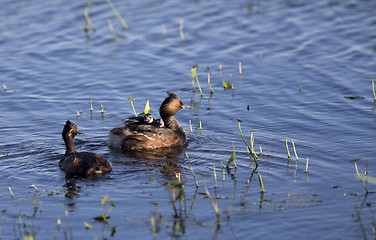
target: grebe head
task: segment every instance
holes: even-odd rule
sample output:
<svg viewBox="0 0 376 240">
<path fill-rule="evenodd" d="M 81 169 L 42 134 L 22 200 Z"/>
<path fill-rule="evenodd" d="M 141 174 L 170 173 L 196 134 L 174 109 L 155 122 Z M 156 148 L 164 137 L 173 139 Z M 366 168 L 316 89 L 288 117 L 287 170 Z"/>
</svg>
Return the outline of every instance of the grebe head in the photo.
<svg viewBox="0 0 376 240">
<path fill-rule="evenodd" d="M 78 128 L 75 124 L 68 120 L 65 125 L 63 130 L 62 135 L 63 139 L 70 137 L 73 138 L 78 134 L 82 134 L 78 132 Z"/>
<path fill-rule="evenodd" d="M 153 125 L 157 127 L 162 128 L 164 127 L 164 121 L 161 119 L 159 118 L 155 120 L 153 124 Z"/>
<path fill-rule="evenodd" d="M 189 106 L 183 104 L 182 100 L 175 94 L 173 93 L 167 92 L 169 96 L 163 101 L 161 105 L 159 111 L 160 111 L 160 115 L 163 119 L 163 117 L 172 116 L 184 108 L 193 108 Z"/>
<path fill-rule="evenodd" d="M 143 120 L 145 123 L 152 124 L 154 120 L 154 118 L 152 114 L 150 113 L 148 113 L 144 115 Z"/>
</svg>

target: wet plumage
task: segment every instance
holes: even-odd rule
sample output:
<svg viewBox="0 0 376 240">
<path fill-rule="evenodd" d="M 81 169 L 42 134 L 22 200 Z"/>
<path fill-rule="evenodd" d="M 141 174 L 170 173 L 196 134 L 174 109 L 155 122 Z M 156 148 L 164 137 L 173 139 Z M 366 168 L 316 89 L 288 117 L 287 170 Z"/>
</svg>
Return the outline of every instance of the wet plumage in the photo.
<svg viewBox="0 0 376 240">
<path fill-rule="evenodd" d="M 63 157 L 59 162 L 59 166 L 66 174 L 68 176 L 84 177 L 101 176 L 107 173 L 111 172 L 112 169 L 108 161 L 102 156 L 94 153 L 88 152 L 77 152 L 75 148 L 73 140 L 76 135 L 79 134 L 77 126 L 68 120 L 65 125 L 62 134 L 62 136 L 66 146 L 66 151 Z"/>
<path fill-rule="evenodd" d="M 159 110 L 162 121 L 151 124 L 146 124 L 139 121 L 133 121 L 126 123 L 124 127 L 115 128 L 111 130 L 108 143 L 110 147 L 121 148 L 127 150 L 135 150 L 152 149 L 168 147 L 183 147 L 187 145 L 188 141 L 187 136 L 183 128 L 179 124 L 174 115 L 181 110 L 185 108 L 191 108 L 188 106 L 184 105 L 180 98 L 174 93 L 168 93 L 169 95 L 162 103 Z"/>
</svg>

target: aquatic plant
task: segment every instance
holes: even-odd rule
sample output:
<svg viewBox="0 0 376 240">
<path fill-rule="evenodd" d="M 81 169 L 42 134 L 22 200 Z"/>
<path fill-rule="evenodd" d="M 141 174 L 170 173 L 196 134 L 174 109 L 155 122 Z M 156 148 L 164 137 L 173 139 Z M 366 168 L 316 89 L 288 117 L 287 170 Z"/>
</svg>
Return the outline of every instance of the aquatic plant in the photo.
<svg viewBox="0 0 376 240">
<path fill-rule="evenodd" d="M 264 193 L 265 191 L 262 179 L 261 175 L 258 171 L 258 180 L 259 178 L 260 189 L 261 193 Z"/>
<path fill-rule="evenodd" d="M 233 89 L 233 85 L 224 80 L 222 81 L 224 89 L 224 90 Z"/>
<path fill-rule="evenodd" d="M 242 75 L 242 63 L 243 62 L 239 61 L 239 74 Z"/>
<path fill-rule="evenodd" d="M 297 160 L 299 160 L 299 158 L 298 158 L 296 150 L 295 145 L 293 141 L 294 140 L 291 141 L 292 143 L 295 155 Z"/>
<path fill-rule="evenodd" d="M 117 18 L 120 22 L 122 25 L 124 30 L 125 30 L 129 27 L 128 26 L 124 20 L 121 16 L 119 12 L 117 10 L 111 1 L 112 0 L 106 0 L 109 6 L 110 6 Z"/>
<path fill-rule="evenodd" d="M 361 159 L 355 159 L 354 161 L 353 159 L 355 166 L 355 170 L 357 174 L 357 175 L 361 182 L 363 186 L 366 191 L 367 194 L 369 192 L 364 183 L 359 173 L 357 166 L 357 161 Z"/>
<path fill-rule="evenodd" d="M 183 40 L 184 42 L 185 38 L 183 30 L 183 19 L 180 19 L 179 30 L 180 35 L 182 42 Z"/>
<path fill-rule="evenodd" d="M 238 128 L 241 136 L 243 140 L 247 147 L 247 148 L 251 155 L 256 166 L 257 169 L 258 166 L 257 159 L 258 157 L 254 151 L 248 144 L 243 135 L 240 125 L 241 121 L 242 122 L 244 121 L 237 119 L 238 123 Z M 252 131 L 251 138 L 251 143 L 253 147 L 253 133 Z"/>
<path fill-rule="evenodd" d="M 107 195 L 103 197 L 101 201 L 101 214 L 98 216 L 93 218 L 96 220 L 100 222 L 108 222 L 108 216 L 113 207 L 115 207 L 115 206 L 112 200 L 110 202 L 109 200 L 110 206 L 106 213 L 103 212 L 103 209 L 107 203 L 108 199 L 108 195 Z"/>
<path fill-rule="evenodd" d="M 186 157 L 190 168 L 192 174 L 196 185 L 196 187 L 200 187 L 199 186 L 197 181 L 192 167 L 187 153 L 185 152 Z"/>
<path fill-rule="evenodd" d="M 92 28 L 93 31 L 96 31 L 96 27 L 95 26 L 92 22 L 89 16 L 88 9 L 86 6 L 84 9 L 85 22 L 86 21 L 85 29 L 86 33 L 88 30 L 88 26 Z"/>
<path fill-rule="evenodd" d="M 307 156 L 306 164 L 305 173 L 308 173 L 308 158 Z"/>
<path fill-rule="evenodd" d="M 212 205 L 212 206 L 217 217 L 217 225 L 220 225 L 220 221 L 221 213 L 219 212 L 219 208 L 217 203 L 216 198 L 212 198 L 208 190 L 206 185 L 205 178 L 203 178 L 203 180 L 205 192 Z"/>
<path fill-rule="evenodd" d="M 288 160 L 290 158 L 290 154 L 287 141 L 287 135 L 285 138 L 285 143 L 288 157 Z"/>
<path fill-rule="evenodd" d="M 195 78 L 197 82 L 198 86 L 201 96 L 203 96 L 203 95 L 200 85 L 197 74 L 196 70 L 198 66 L 198 64 L 197 64 L 193 66 L 191 70 L 192 78 Z M 193 83 L 194 85 L 194 82 Z M 194 86 L 193 87 L 194 89 Z"/>
<path fill-rule="evenodd" d="M 211 94 L 215 93 L 214 92 L 210 83 L 210 72 L 208 72 L 208 83 L 210 90 Z"/>
<path fill-rule="evenodd" d="M 139 114 L 142 115 L 146 114 L 150 112 L 149 100 L 147 100 L 145 107 L 142 113 Z"/>
<path fill-rule="evenodd" d="M 128 100 L 129 101 L 131 102 L 131 105 L 134 113 L 137 118 L 137 114 L 134 107 L 133 102 L 134 100 L 135 102 L 135 99 L 131 97 L 129 97 Z"/>
<path fill-rule="evenodd" d="M 231 156 L 226 165 L 226 168 L 229 168 L 232 162 L 233 163 L 234 163 L 235 168 L 237 168 L 236 161 L 235 163 L 236 154 L 234 144 L 233 142 L 233 152 Z"/>
</svg>

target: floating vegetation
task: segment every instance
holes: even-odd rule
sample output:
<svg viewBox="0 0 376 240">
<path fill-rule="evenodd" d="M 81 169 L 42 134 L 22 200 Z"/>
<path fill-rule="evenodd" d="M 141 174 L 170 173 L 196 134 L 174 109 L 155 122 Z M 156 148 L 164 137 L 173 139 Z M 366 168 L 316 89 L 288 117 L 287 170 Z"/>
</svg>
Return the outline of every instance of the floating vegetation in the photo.
<svg viewBox="0 0 376 240">
<path fill-rule="evenodd" d="M 197 82 L 198 86 L 201 96 L 203 96 L 203 95 L 200 85 L 197 74 L 196 70 L 198 66 L 198 64 L 197 64 L 193 66 L 191 70 L 192 76 L 192 78 L 195 78 Z M 194 81 L 192 82 L 193 86 L 193 90 L 194 88 Z"/>
<path fill-rule="evenodd" d="M 113 207 L 115 207 L 114 203 L 111 201 L 109 201 L 110 205 L 111 205 L 105 214 L 103 211 L 103 209 L 107 203 L 108 199 L 108 195 L 107 195 L 103 197 L 101 201 L 101 214 L 98 216 L 93 218 L 97 221 L 102 222 L 106 222 L 107 224 L 108 220 L 109 216 L 108 216 Z"/>
<path fill-rule="evenodd" d="M 232 162 L 233 163 L 234 163 L 235 168 L 237 168 L 236 161 L 235 163 L 236 154 L 234 144 L 233 142 L 233 152 L 231 156 L 226 165 L 226 168 L 229 168 Z"/>
<path fill-rule="evenodd" d="M 224 80 L 222 81 L 224 89 L 224 90 L 233 89 L 233 85 Z"/>
<path fill-rule="evenodd" d="M 198 187 L 199 187 L 198 183 L 195 176 L 193 169 L 189 160 L 188 154 L 185 152 L 186 157 L 190 168 L 192 174 L 197 188 Z"/>
<path fill-rule="evenodd" d="M 129 97 L 128 100 L 129 101 L 131 102 L 131 105 L 134 113 L 137 118 L 137 114 L 134 107 L 133 102 L 134 100 L 135 102 L 135 99 L 131 97 Z"/>
<path fill-rule="evenodd" d="M 111 1 L 112 0 L 106 0 L 108 4 L 111 8 L 122 25 L 124 30 L 126 30 L 128 27 L 126 23 Z"/>
<path fill-rule="evenodd" d="M 182 42 L 183 40 L 184 42 L 185 38 L 183 30 L 183 19 L 180 19 L 179 30 L 180 35 Z"/>
</svg>

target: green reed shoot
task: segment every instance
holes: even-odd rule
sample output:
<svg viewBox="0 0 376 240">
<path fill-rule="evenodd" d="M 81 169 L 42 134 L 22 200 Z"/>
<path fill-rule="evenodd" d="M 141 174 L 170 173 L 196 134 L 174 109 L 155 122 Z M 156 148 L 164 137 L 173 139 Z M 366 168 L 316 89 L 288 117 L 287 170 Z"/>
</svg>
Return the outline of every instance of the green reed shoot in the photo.
<svg viewBox="0 0 376 240">
<path fill-rule="evenodd" d="M 108 217 L 108 216 L 113 207 L 115 207 L 114 203 L 111 201 L 109 201 L 110 205 L 111 205 L 106 213 L 103 213 L 103 208 L 107 203 L 108 199 L 108 195 L 107 195 L 103 197 L 101 201 L 101 215 L 98 216 L 94 218 L 96 220 L 102 222 L 106 222 L 107 224 L 108 220 L 107 221 Z"/>
<path fill-rule="evenodd" d="M 290 158 L 290 153 L 288 148 L 287 137 L 286 135 L 285 139 L 285 143 L 287 152 L 288 158 Z"/>
<path fill-rule="evenodd" d="M 224 89 L 224 90 L 233 89 L 233 85 L 224 80 L 222 81 Z"/>
<path fill-rule="evenodd" d="M 211 94 L 215 93 L 214 92 L 210 83 L 210 72 L 208 72 L 208 83 L 210 90 Z"/>
<path fill-rule="evenodd" d="M 299 160 L 299 158 L 298 158 L 296 150 L 295 145 L 292 139 L 291 143 L 292 142 L 294 152 L 297 160 Z"/>
<path fill-rule="evenodd" d="M 115 7 L 111 1 L 112 0 L 106 0 L 108 4 L 111 8 L 122 25 L 124 30 L 125 30 L 129 27 L 128 26 L 124 20 L 121 16 L 120 14 Z"/>
<path fill-rule="evenodd" d="M 191 171 L 194 179 L 195 181 L 196 187 L 199 187 L 198 183 L 195 176 L 193 169 L 189 160 L 188 154 L 185 152 L 186 157 Z"/>
<path fill-rule="evenodd" d="M 215 165 L 213 163 L 213 169 L 215 184 L 215 188 L 217 188 L 217 178 L 215 169 Z"/>
<path fill-rule="evenodd" d="M 145 107 L 143 111 L 140 115 L 146 114 L 150 112 L 149 100 L 147 100 Z"/>
<path fill-rule="evenodd" d="M 60 229 L 60 227 L 62 223 L 60 218 L 58 217 L 56 222 L 56 226 L 59 231 Z"/>
<path fill-rule="evenodd" d="M 374 81 L 376 81 L 376 79 L 366 79 L 366 81 L 371 81 L 372 83 L 372 90 L 374 98 L 375 102 L 376 100 L 376 96 L 375 92 Z"/>
<path fill-rule="evenodd" d="M 242 75 L 242 63 L 243 62 L 239 61 L 239 74 Z"/>
<path fill-rule="evenodd" d="M 262 156 L 263 155 L 262 148 L 260 145 L 260 155 Z"/>
<path fill-rule="evenodd" d="M 261 175 L 258 171 L 258 180 L 259 178 L 260 189 L 261 193 L 264 193 L 265 191 L 262 179 Z"/>
<path fill-rule="evenodd" d="M 219 64 L 219 70 L 221 73 L 222 69 L 222 64 Z"/>
<path fill-rule="evenodd" d="M 77 120 L 80 116 L 80 115 L 77 109 Z"/>
<path fill-rule="evenodd" d="M 202 127 L 202 123 L 200 119 L 199 122 L 199 129 L 201 133 Z"/>
<path fill-rule="evenodd" d="M 96 28 L 95 26 L 92 22 L 89 16 L 88 9 L 89 8 L 85 7 L 84 11 L 85 21 L 86 19 L 86 24 L 92 28 L 94 32 L 95 30 L 96 32 Z"/>
<path fill-rule="evenodd" d="M 205 180 L 205 178 L 203 179 L 205 192 L 211 203 L 215 213 L 217 217 L 217 223 L 219 226 L 220 222 L 220 218 L 221 214 L 219 212 L 219 208 L 217 204 L 216 199 L 211 197 L 206 185 Z"/>
<path fill-rule="evenodd" d="M 8 89 L 5 84 L 3 84 L 4 91 L 8 91 L 6 90 Z"/>
<path fill-rule="evenodd" d="M 190 132 L 192 133 L 193 132 L 192 127 L 191 120 L 189 120 Z"/>
<path fill-rule="evenodd" d="M 101 113 L 103 116 L 104 112 L 104 108 L 102 104 L 101 105 Z"/>
<path fill-rule="evenodd" d="M 8 187 L 11 197 L 13 197 L 14 196 L 12 190 L 10 186 Z"/>
<path fill-rule="evenodd" d="M 93 110 L 92 99 L 90 99 L 90 110 L 92 113 Z"/>
<path fill-rule="evenodd" d="M 131 102 L 131 105 L 134 113 L 137 118 L 137 114 L 134 107 L 133 102 L 134 100 L 135 102 L 135 99 L 131 97 L 129 97 L 128 100 L 129 101 Z"/>
<path fill-rule="evenodd" d="M 200 85 L 197 74 L 196 70 L 198 66 L 198 64 L 197 64 L 193 66 L 191 70 L 192 76 L 196 79 L 198 86 L 201 96 L 203 96 L 203 95 Z"/>
<path fill-rule="evenodd" d="M 252 154 L 257 160 L 258 157 L 254 149 L 254 142 L 253 131 L 251 131 L 251 139 L 250 141 Z"/>
<path fill-rule="evenodd" d="M 226 165 L 226 168 L 229 168 L 232 162 L 233 163 L 234 163 L 235 168 L 237 168 L 236 161 L 235 163 L 236 154 L 234 144 L 233 142 L 233 151 L 232 155 L 228 161 Z"/>
<path fill-rule="evenodd" d="M 248 144 L 244 137 L 241 129 L 240 124 L 242 121 L 238 119 L 237 122 L 238 120 L 238 126 L 240 134 L 243 140 L 247 147 L 247 148 L 252 156 L 253 160 L 253 161 L 256 165 L 256 169 L 258 167 L 257 158 L 258 158 L 257 156 Z"/>
<path fill-rule="evenodd" d="M 91 229 L 92 227 L 92 225 L 86 222 L 83 222 L 83 223 L 87 229 Z"/>
<path fill-rule="evenodd" d="M 185 38 L 183 30 L 183 19 L 180 19 L 179 30 L 180 35 L 182 42 L 183 40 L 184 42 Z"/>
<path fill-rule="evenodd" d="M 307 156 L 306 164 L 305 173 L 308 173 L 308 158 Z"/>
<path fill-rule="evenodd" d="M 70 235 L 70 239 L 73 239 L 73 233 L 72 231 L 70 219 L 68 210 L 65 210 L 66 219 L 67 219 L 69 233 Z"/>
<path fill-rule="evenodd" d="M 367 194 L 368 192 L 368 190 L 365 185 L 359 173 L 357 166 L 357 160 L 355 160 L 354 163 L 355 164 L 355 168 L 357 175 L 361 182 L 363 186 L 366 191 Z"/>
</svg>

